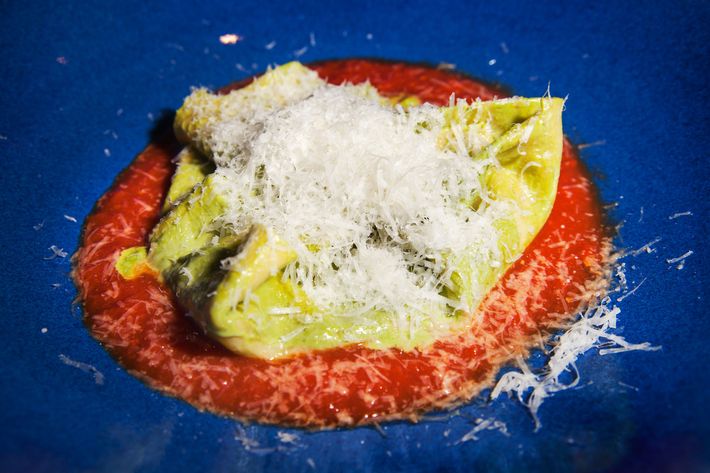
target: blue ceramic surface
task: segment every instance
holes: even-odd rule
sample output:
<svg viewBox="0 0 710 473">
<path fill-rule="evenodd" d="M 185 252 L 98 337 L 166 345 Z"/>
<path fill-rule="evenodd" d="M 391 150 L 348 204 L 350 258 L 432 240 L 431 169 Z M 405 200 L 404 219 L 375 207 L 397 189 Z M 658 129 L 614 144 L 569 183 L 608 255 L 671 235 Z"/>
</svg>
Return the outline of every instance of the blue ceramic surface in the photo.
<svg viewBox="0 0 710 473">
<path fill-rule="evenodd" d="M 710 5 L 706 2 L 509 2 L 451 3 L 418 2 L 312 3 L 298 6 L 290 2 L 203 2 L 74 1 L 0 1 L 0 126 L 2 253 L 0 375 L 0 471 L 19 471 L 208 471 L 227 472 L 392 471 L 427 472 L 710 471 L 707 347 L 710 323 L 707 308 L 709 106 L 708 80 Z M 663 350 L 603 356 L 590 352 L 578 362 L 583 387 L 563 392 L 546 401 L 541 410 L 542 429 L 537 433 L 523 406 L 505 398 L 486 406 L 483 397 L 462 410 L 464 415 L 451 420 L 386 424 L 382 434 L 372 428 L 316 433 L 241 424 L 198 411 L 181 401 L 154 392 L 120 368 L 82 326 L 80 310 L 71 310 L 75 291 L 69 278 L 70 258 L 49 259 L 51 244 L 74 253 L 83 219 L 114 178 L 148 142 L 154 119 L 177 107 L 193 85 L 221 86 L 302 54 L 301 61 L 361 56 L 456 64 L 458 69 L 491 81 L 499 81 L 520 95 L 541 95 L 550 86 L 554 95 L 570 95 L 564 117 L 566 133 L 577 143 L 598 143 L 581 154 L 594 172 L 604 202 L 619 202 L 612 217 L 624 223 L 617 243 L 633 249 L 659 237 L 655 252 L 626 260 L 631 283 L 646 282 L 623 302 L 619 332 L 632 341 L 649 341 Z M 506 422 L 509 437 L 497 431 L 481 432 L 477 441 L 456 444 L 479 416 Z M 106 378 L 100 386 L 90 373 L 63 363 L 59 355 L 94 366 Z M 244 37 L 235 45 L 221 45 L 219 37 L 228 32 Z M 666 260 L 693 251 L 681 271 Z M 279 441 L 279 431 L 297 435 L 295 443 Z M 669 219 L 674 214 L 688 211 L 693 214 Z"/>
</svg>

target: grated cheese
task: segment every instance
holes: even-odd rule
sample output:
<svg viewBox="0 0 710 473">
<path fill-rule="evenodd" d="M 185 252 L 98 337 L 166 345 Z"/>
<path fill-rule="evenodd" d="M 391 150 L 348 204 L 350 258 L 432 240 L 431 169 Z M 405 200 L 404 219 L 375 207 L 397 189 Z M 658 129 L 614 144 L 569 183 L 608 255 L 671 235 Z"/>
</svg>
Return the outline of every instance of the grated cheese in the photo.
<svg viewBox="0 0 710 473">
<path fill-rule="evenodd" d="M 63 354 L 59 354 L 59 358 L 63 363 L 67 365 L 81 370 L 87 373 L 91 373 L 93 375 L 95 383 L 98 385 L 103 385 L 105 378 L 103 374 L 98 369 L 91 365 L 86 363 L 76 361 L 70 358 Z M 46 333 L 46 329 L 44 329 L 43 333 Z"/>
<path fill-rule="evenodd" d="M 186 277 L 189 285 L 193 280 L 193 276 L 189 269 L 186 267 L 182 267 L 180 270 L 180 274 Z"/>
<path fill-rule="evenodd" d="M 60 248 L 55 245 L 50 245 L 49 250 L 53 253 L 49 256 L 44 258 L 46 260 L 52 260 L 58 257 L 60 258 L 64 258 L 69 255 L 68 254 L 63 248 Z"/>
<path fill-rule="evenodd" d="M 575 364 L 578 357 L 592 348 L 597 348 L 600 355 L 612 354 L 635 350 L 652 351 L 660 350 L 661 346 L 653 346 L 646 342 L 637 344 L 630 343 L 620 336 L 609 332 L 615 329 L 620 308 L 612 303 L 611 298 L 607 296 L 596 304 L 591 304 L 580 314 L 579 319 L 553 341 L 553 346 L 548 361 L 542 370 L 533 372 L 521 357 L 515 358 L 519 371 L 511 371 L 504 374 L 496 384 L 491 394 L 491 399 L 495 399 L 503 393 L 516 396 L 519 401 L 529 409 L 538 430 L 541 426 L 538 414 L 539 408 L 545 399 L 554 393 L 578 386 L 580 377 Z M 574 378 L 567 383 L 561 379 L 566 373 L 571 373 Z"/>
<path fill-rule="evenodd" d="M 304 55 L 308 50 L 309 49 L 308 46 L 305 46 L 293 52 L 293 56 L 296 58 L 298 58 Z"/>
<path fill-rule="evenodd" d="M 508 431 L 507 426 L 503 421 L 489 418 L 477 418 L 475 421 L 475 426 L 455 443 L 456 445 L 470 441 L 476 441 L 480 438 L 476 435 L 483 431 L 490 430 L 494 430 L 509 438 L 510 434 Z"/>
<path fill-rule="evenodd" d="M 639 248 L 628 253 L 635 257 L 643 253 L 647 253 L 649 254 L 654 252 L 657 250 L 652 246 L 654 245 L 662 240 L 662 237 L 658 237 L 653 240 Z"/>
<path fill-rule="evenodd" d="M 674 264 L 679 262 L 683 262 L 683 261 L 694 253 L 692 250 L 690 250 L 678 257 L 667 259 L 666 258 L 666 262 L 669 264 Z"/>
<path fill-rule="evenodd" d="M 620 302 L 632 295 L 644 284 L 647 279 L 648 278 L 644 278 L 642 281 L 631 290 L 621 296 L 617 298 L 617 302 Z M 624 286 L 625 284 L 625 275 L 624 277 Z M 619 273 L 622 274 L 624 273 Z"/>
<path fill-rule="evenodd" d="M 292 100 L 282 109 L 254 110 L 252 114 L 212 123 L 206 140 L 217 164 L 215 184 L 220 193 L 228 197 L 229 209 L 220 222 L 240 234 L 257 224 L 269 229 L 296 251 L 298 258 L 284 269 L 284 276 L 298 284 L 322 312 L 351 317 L 375 310 L 395 314 L 401 330 L 409 330 L 446 306 L 471 311 L 466 301 L 470 295 L 454 301 L 441 295 L 444 289 L 456 290 L 452 275 L 445 265 L 446 256 L 477 247 L 479 260 L 498 268 L 503 260 L 499 247 L 495 221 L 512 203 L 487 199 L 480 178 L 488 166 L 498 164 L 494 157 L 472 160 L 468 150 L 483 148 L 492 140 L 487 126 L 464 131 L 462 125 L 450 125 L 455 141 L 453 150 L 441 150 L 437 143 L 445 120 L 439 108 L 429 105 L 404 109 L 384 105 L 371 86 L 331 86 L 323 84 L 302 100 Z M 486 203 L 476 211 L 468 205 L 472 195 L 480 195 Z M 462 108 L 464 103 L 451 98 L 452 103 Z"/>
<path fill-rule="evenodd" d="M 288 444 L 297 445 L 299 440 L 299 436 L 295 434 L 283 431 L 278 431 L 277 433 L 277 437 L 280 442 Z"/>
<path fill-rule="evenodd" d="M 691 211 L 686 211 L 684 212 L 678 212 L 668 217 L 669 220 L 673 220 L 684 216 L 691 216 L 693 215 Z"/>
</svg>

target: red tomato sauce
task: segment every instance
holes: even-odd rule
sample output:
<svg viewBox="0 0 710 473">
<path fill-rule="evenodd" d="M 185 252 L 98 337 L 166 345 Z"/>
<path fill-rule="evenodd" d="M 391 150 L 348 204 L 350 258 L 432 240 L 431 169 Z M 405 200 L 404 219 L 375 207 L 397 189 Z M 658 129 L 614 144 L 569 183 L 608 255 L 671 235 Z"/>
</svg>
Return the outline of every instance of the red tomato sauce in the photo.
<svg viewBox="0 0 710 473">
<path fill-rule="evenodd" d="M 92 334 L 123 366 L 153 388 L 182 399 L 201 409 L 246 420 L 310 427 L 331 427 L 405 418 L 414 420 L 425 411 L 465 402 L 490 385 L 500 367 L 542 343 L 550 332 L 570 321 L 577 309 L 605 287 L 605 270 L 610 248 L 596 194 L 573 147 L 565 140 L 557 200 L 548 221 L 529 248 L 488 295 L 471 331 L 410 353 L 395 349 L 374 350 L 358 345 L 306 354 L 272 362 L 235 355 L 204 335 L 177 305 L 169 289 L 147 273 L 133 280 L 123 280 L 114 268 L 118 254 L 125 248 L 146 244 L 150 231 L 159 218 L 161 205 L 174 168 L 171 160 L 180 148 L 172 136 L 149 145 L 121 175 L 85 221 L 81 247 L 76 256 L 74 275 L 83 302 L 86 324 Z M 385 95 L 413 94 L 428 102 L 445 104 L 453 92 L 456 97 L 485 100 L 506 95 L 502 91 L 462 75 L 425 66 L 365 60 L 327 61 L 310 66 L 332 83 L 369 81 Z M 241 83 L 225 88 L 229 90 L 245 85 Z"/>
</svg>

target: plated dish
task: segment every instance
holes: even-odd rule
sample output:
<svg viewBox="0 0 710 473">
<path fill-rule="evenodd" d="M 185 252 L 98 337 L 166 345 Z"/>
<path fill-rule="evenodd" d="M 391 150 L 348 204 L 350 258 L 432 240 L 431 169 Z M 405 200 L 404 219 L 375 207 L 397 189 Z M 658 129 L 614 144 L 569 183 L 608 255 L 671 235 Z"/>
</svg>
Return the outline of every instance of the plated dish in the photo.
<svg viewBox="0 0 710 473">
<path fill-rule="evenodd" d="M 342 60 L 311 65 L 287 64 L 216 94 L 197 88 L 176 113 L 175 132 L 143 151 L 100 200 L 86 223 L 74 275 L 84 304 L 87 327 L 121 364 L 153 387 L 206 410 L 248 420 L 311 427 L 347 426 L 393 419 L 415 419 L 424 412 L 469 400 L 490 384 L 500 368 L 539 344 L 603 292 L 608 282 L 610 246 L 594 191 L 571 145 L 562 137 L 562 99 L 504 97 L 501 91 L 456 73 L 417 65 L 361 60 Z"/>
</svg>

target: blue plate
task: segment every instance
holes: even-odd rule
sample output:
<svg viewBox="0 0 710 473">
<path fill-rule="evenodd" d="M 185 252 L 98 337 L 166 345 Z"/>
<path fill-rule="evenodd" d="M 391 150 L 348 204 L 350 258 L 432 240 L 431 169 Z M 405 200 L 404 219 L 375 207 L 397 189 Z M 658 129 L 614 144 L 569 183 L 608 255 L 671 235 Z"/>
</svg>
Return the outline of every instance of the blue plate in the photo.
<svg viewBox="0 0 710 473">
<path fill-rule="evenodd" d="M 0 446 L 0 471 L 286 471 L 405 471 L 409 472 L 478 471 L 709 471 L 710 411 L 707 407 L 708 316 L 706 311 L 708 274 L 708 152 L 710 148 L 708 75 L 710 7 L 707 2 L 655 2 L 635 5 L 610 2 L 562 2 L 556 6 L 513 0 L 503 3 L 381 2 L 295 5 L 290 2 L 161 2 L 150 7 L 139 1 L 49 2 L 29 0 L 3 2 L 0 26 L 3 65 L 0 74 L 0 153 L 3 165 L 1 245 L 3 250 Z M 183 402 L 156 393 L 121 369 L 89 335 L 71 304 L 76 294 L 69 277 L 69 257 L 50 258 L 52 244 L 70 254 L 76 250 L 81 222 L 114 178 L 148 142 L 151 129 L 164 111 L 176 108 L 193 85 L 220 86 L 296 57 L 304 61 L 355 56 L 454 63 L 459 70 L 508 85 L 520 95 L 541 95 L 550 87 L 555 95 L 570 95 L 564 117 L 566 132 L 575 142 L 597 144 L 582 150 L 606 202 L 618 202 L 612 216 L 623 224 L 617 244 L 634 249 L 658 238 L 654 251 L 626 259 L 630 284 L 645 283 L 622 303 L 619 332 L 632 341 L 649 341 L 663 350 L 603 356 L 590 352 L 580 359 L 581 387 L 549 398 L 540 411 L 543 428 L 537 433 L 527 412 L 517 401 L 501 399 L 487 405 L 484 397 L 472 403 L 456 418 L 385 425 L 381 433 L 371 428 L 315 433 L 242 424 L 197 411 Z M 505 422 L 509 436 L 496 429 L 480 432 L 476 441 L 456 443 L 473 428 L 477 417 Z M 691 251 L 682 270 L 666 261 Z M 220 36 L 233 32 L 243 39 L 235 44 L 221 44 Z M 84 365 L 72 366 L 67 360 L 90 364 L 103 375 L 103 384 L 96 384 L 96 373 Z"/>
</svg>

